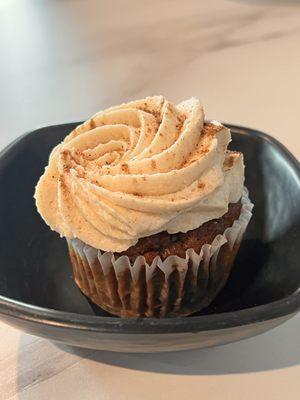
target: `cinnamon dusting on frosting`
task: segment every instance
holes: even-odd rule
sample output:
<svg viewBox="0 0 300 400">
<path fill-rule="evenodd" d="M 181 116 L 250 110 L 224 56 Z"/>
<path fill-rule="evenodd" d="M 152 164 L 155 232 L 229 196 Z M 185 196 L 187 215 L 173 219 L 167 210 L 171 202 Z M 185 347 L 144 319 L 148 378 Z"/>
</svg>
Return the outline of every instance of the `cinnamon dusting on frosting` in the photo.
<svg viewBox="0 0 300 400">
<path fill-rule="evenodd" d="M 93 118 L 91 119 L 90 120 L 90 128 L 92 129 L 96 128 L 96 124 Z"/>
<path fill-rule="evenodd" d="M 156 162 L 153 158 L 151 161 L 151 165 L 153 169 L 156 169 L 157 165 L 156 166 Z"/>
<path fill-rule="evenodd" d="M 122 165 L 121 163 L 121 168 L 123 173 L 125 174 L 129 174 L 130 172 L 130 171 L 129 167 L 127 163 L 123 163 Z"/>
<path fill-rule="evenodd" d="M 226 171 L 229 171 L 233 166 L 236 159 L 241 156 L 241 152 L 231 151 L 229 156 L 226 159 L 224 163 L 224 167 Z"/>
<path fill-rule="evenodd" d="M 165 230 L 170 233 L 185 232 L 194 229 L 209 220 L 221 217 L 226 211 L 230 202 L 237 202 L 241 196 L 244 181 L 243 158 L 240 153 L 227 152 L 227 146 L 230 140 L 230 131 L 219 123 L 204 123 L 203 109 L 199 101 L 194 98 L 174 105 L 161 96 L 155 96 L 135 101 L 102 111 L 70 133 L 61 144 L 57 146 L 50 156 L 49 165 L 38 183 L 35 194 L 38 211 L 49 225 L 63 236 L 70 238 L 76 237 L 94 247 L 106 251 L 120 252 L 135 244 L 139 239 Z"/>
</svg>

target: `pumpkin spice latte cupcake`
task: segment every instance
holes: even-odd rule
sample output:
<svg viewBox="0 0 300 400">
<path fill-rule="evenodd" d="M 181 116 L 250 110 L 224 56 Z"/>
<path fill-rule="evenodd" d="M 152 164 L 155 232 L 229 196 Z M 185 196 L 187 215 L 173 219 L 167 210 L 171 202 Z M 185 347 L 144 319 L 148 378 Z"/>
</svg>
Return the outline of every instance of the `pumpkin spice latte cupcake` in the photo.
<svg viewBox="0 0 300 400">
<path fill-rule="evenodd" d="M 35 197 L 38 211 L 47 224 L 67 240 L 75 281 L 82 292 L 96 304 L 112 314 L 124 317 L 163 317 L 186 316 L 209 305 L 226 283 L 236 254 L 251 216 L 252 205 L 244 185 L 244 166 L 242 153 L 226 150 L 231 138 L 230 130 L 217 122 L 205 122 L 203 109 L 199 101 L 194 98 L 175 105 L 159 95 L 102 110 L 71 132 L 51 153 L 48 165 L 36 188 Z"/>
</svg>

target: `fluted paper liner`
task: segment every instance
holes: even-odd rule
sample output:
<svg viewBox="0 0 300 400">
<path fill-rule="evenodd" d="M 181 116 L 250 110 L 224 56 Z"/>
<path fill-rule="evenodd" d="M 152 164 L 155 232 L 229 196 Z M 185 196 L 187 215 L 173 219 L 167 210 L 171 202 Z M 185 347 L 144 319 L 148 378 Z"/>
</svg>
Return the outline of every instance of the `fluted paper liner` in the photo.
<svg viewBox="0 0 300 400">
<path fill-rule="evenodd" d="M 82 292 L 96 304 L 109 313 L 123 317 L 164 317 L 185 316 L 198 311 L 209 305 L 227 282 L 235 256 L 239 248 L 244 233 L 251 218 L 253 205 L 249 199 L 247 189 L 245 189 L 242 198 L 242 207 L 240 217 L 234 221 L 233 225 L 225 230 L 224 234 L 216 236 L 212 243 L 203 245 L 199 254 L 191 248 L 186 251 L 186 258 L 181 258 L 174 255 L 169 256 L 163 262 L 158 255 L 149 266 L 143 256 L 138 256 L 132 265 L 127 256 L 121 256 L 117 260 L 112 252 L 103 252 L 83 243 L 78 239 L 67 240 L 72 264 L 75 281 Z"/>
</svg>

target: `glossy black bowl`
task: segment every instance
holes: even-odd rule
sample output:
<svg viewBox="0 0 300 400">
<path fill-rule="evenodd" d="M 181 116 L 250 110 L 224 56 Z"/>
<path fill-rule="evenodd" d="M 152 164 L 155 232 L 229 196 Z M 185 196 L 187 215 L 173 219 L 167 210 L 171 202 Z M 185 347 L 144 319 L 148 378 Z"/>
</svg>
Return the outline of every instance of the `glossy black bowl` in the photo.
<svg viewBox="0 0 300 400">
<path fill-rule="evenodd" d="M 246 168 L 246 183 L 255 206 L 254 213 L 228 283 L 212 305 L 201 313 L 186 318 L 168 319 L 122 319 L 111 316 L 89 302 L 74 285 L 65 241 L 49 229 L 37 213 L 33 198 L 34 188 L 45 167 L 51 149 L 78 124 L 71 123 L 39 129 L 22 136 L 0 153 L 0 312 L 2 320 L 27 332 L 73 345 L 98 349 L 121 351 L 166 351 L 210 346 L 234 341 L 264 332 L 292 317 L 300 307 L 300 169 L 298 161 L 276 140 L 262 133 L 246 128 L 231 126 L 233 137 L 231 148 L 244 152 Z"/>
</svg>

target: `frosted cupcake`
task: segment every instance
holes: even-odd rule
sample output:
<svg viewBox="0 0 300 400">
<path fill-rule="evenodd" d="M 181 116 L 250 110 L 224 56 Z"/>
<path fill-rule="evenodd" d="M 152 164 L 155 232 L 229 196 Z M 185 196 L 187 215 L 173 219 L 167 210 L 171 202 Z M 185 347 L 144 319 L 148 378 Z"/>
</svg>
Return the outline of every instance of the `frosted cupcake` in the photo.
<svg viewBox="0 0 300 400">
<path fill-rule="evenodd" d="M 38 211 L 49 226 L 67 240 L 75 281 L 83 293 L 99 306 L 112 314 L 127 317 L 161 317 L 184 316 L 200 310 L 211 302 L 226 283 L 235 257 L 251 215 L 252 205 L 244 188 L 243 154 L 226 150 L 231 138 L 230 130 L 217 122 L 205 123 L 203 110 L 198 100 L 194 98 L 175 105 L 160 96 L 154 96 L 107 109 L 99 112 L 68 135 L 51 153 L 48 165 L 36 188 L 35 197 Z"/>
</svg>

